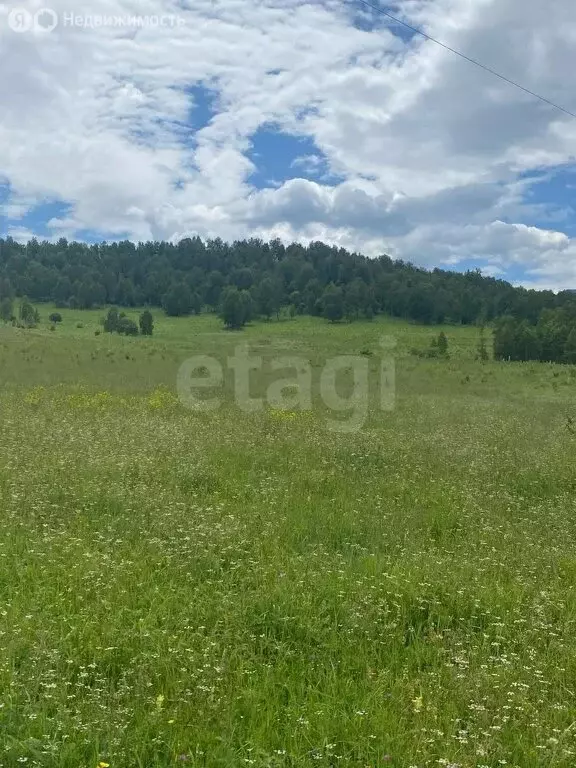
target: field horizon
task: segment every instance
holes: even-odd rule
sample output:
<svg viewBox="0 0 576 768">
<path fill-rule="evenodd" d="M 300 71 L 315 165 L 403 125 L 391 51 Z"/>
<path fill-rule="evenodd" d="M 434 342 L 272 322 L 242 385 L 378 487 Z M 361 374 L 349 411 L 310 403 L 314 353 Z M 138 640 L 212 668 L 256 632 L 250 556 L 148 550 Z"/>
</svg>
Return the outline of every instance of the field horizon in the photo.
<svg viewBox="0 0 576 768">
<path fill-rule="evenodd" d="M 575 765 L 576 733 L 573 702 L 576 689 L 575 498 L 573 417 L 576 370 L 572 365 L 477 361 L 478 329 L 471 326 L 419 326 L 380 316 L 371 321 L 332 324 L 312 317 L 255 322 L 241 331 L 225 331 L 216 315 L 169 319 L 154 310 L 154 336 L 129 338 L 101 332 L 102 310 L 60 310 L 64 321 L 52 332 L 47 319 L 54 307 L 40 304 L 41 322 L 37 329 L 0 328 L 0 359 L 4 376 L 0 478 L 3 527 L 0 549 L 0 767 L 145 768 L 174 765 L 285 768 L 316 766 L 495 768 Z M 264 362 L 253 378 L 254 393 L 264 393 L 279 375 L 271 365 L 281 357 L 298 355 L 309 362 L 314 378 L 329 359 L 344 355 L 366 358 L 372 386 L 378 374 L 381 337 L 394 337 L 395 395 L 394 410 L 384 411 L 371 399 L 363 427 L 350 435 L 326 430 L 329 409 L 314 394 L 310 411 L 264 409 L 252 414 L 238 409 L 229 378 L 220 387 L 221 407 L 210 412 L 185 408 L 178 396 L 178 372 L 189 357 L 202 354 L 224 362 L 242 342 Z M 447 335 L 449 358 L 436 360 L 418 356 L 442 330 Z"/>
</svg>

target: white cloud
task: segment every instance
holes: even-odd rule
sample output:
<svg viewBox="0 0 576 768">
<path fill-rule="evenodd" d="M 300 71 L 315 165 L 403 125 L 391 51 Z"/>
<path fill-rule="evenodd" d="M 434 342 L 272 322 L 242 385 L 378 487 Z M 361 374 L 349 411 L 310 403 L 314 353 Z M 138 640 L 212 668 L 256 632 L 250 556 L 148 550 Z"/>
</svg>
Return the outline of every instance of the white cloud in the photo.
<svg viewBox="0 0 576 768">
<path fill-rule="evenodd" d="M 521 171 L 573 163 L 576 122 L 437 46 L 416 37 L 405 43 L 377 17 L 374 30 L 353 26 L 353 5 L 332 0 L 310 3 L 299 0 L 94 0 L 80 12 L 89 16 L 180 16 L 184 24 L 164 27 L 72 27 L 63 25 L 64 14 L 78 13 L 67 0 L 51 0 L 62 22 L 52 33 L 15 33 L 5 24 L 10 7 L 0 3 L 0 178 L 8 179 L 13 193 L 1 212 L 15 218 L 46 199 L 71 203 L 67 217 L 49 222 L 55 236 L 89 230 L 138 238 L 176 237 L 191 233 L 235 239 L 252 233 L 298 239 L 319 238 L 371 254 L 386 252 L 427 265 L 476 260 L 488 270 L 525 269 L 529 279 L 561 285 L 576 280 L 576 245 L 564 233 L 527 226 L 527 222 L 553 219 L 553 212 L 527 202 Z M 405 0 L 398 12 L 456 48 L 576 111 L 569 73 L 576 62 L 576 5 L 564 0 Z M 269 124 L 313 140 L 319 152 L 291 164 L 294 177 L 277 188 L 255 190 L 251 185 L 250 136 L 261 126 Z M 196 133 L 190 126 L 194 104 L 191 86 L 206 84 L 217 94 L 214 118 Z M 297 178 L 301 168 L 310 174 L 322 166 L 344 180 L 336 186 Z M 28 0 L 19 4 L 34 12 L 42 3 Z"/>
</svg>

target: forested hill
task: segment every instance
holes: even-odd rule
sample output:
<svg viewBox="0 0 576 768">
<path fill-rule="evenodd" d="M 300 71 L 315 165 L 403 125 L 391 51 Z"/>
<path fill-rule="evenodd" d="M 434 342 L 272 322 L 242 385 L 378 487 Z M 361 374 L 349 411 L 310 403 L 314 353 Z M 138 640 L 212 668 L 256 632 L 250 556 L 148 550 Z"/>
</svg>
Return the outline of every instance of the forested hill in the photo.
<svg viewBox="0 0 576 768">
<path fill-rule="evenodd" d="M 561 307 L 575 300 L 572 292 L 537 291 L 514 287 L 504 281 L 482 276 L 478 271 L 463 274 L 437 269 L 430 271 L 384 256 L 372 259 L 318 242 L 305 246 L 297 244 L 284 246 L 278 239 L 267 243 L 255 238 L 228 244 L 219 239 L 204 242 L 198 237 L 182 239 L 179 243 L 161 242 L 134 243 L 127 241 L 89 245 L 62 239 L 55 243 L 32 241 L 22 245 L 9 237 L 0 241 L 0 298 L 9 295 L 27 296 L 34 301 L 52 301 L 59 305 L 86 308 L 108 304 L 123 306 L 162 306 L 171 316 L 211 310 L 219 307 L 224 289 L 229 286 L 248 292 L 257 314 L 270 317 L 285 306 L 294 313 L 323 314 L 331 319 L 365 317 L 383 313 L 428 324 L 447 322 L 470 324 L 509 314 L 535 324 L 543 309 Z"/>
</svg>

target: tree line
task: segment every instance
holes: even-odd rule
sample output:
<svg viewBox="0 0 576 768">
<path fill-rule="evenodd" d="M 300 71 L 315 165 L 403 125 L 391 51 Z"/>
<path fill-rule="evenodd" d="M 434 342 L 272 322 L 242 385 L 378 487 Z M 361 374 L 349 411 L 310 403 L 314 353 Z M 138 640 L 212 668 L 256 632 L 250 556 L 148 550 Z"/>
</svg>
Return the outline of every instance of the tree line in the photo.
<svg viewBox="0 0 576 768">
<path fill-rule="evenodd" d="M 384 255 L 373 259 L 319 242 L 285 245 L 278 239 L 266 242 L 256 238 L 228 243 L 218 239 L 204 241 L 198 237 L 186 238 L 177 243 L 162 241 L 134 243 L 130 241 L 90 244 L 61 239 L 54 243 L 33 239 L 24 245 L 8 237 L 0 240 L 0 299 L 25 296 L 34 302 L 54 302 L 57 306 L 85 309 L 110 305 L 126 308 L 138 306 L 162 307 L 168 316 L 220 312 L 229 327 L 240 327 L 252 317 L 272 318 L 281 312 L 322 316 L 331 321 L 367 319 L 381 313 L 425 324 L 453 323 L 458 324 L 488 323 L 506 315 L 535 326 L 543 310 L 558 310 L 574 300 L 574 292 L 530 291 L 472 270 L 462 274 L 436 268 L 430 271 Z"/>
<path fill-rule="evenodd" d="M 561 308 L 553 310 L 543 310 L 536 323 L 531 323 L 525 319 L 507 315 L 497 319 L 494 328 L 494 357 L 498 360 L 554 362 L 559 363 L 576 364 L 576 301 Z"/>
</svg>

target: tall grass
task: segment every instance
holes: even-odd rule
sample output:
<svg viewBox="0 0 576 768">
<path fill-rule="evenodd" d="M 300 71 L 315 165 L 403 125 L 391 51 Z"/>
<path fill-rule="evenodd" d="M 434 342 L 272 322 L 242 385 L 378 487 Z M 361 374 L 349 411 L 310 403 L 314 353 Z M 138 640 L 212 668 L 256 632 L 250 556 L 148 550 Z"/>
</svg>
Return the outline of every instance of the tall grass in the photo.
<svg viewBox="0 0 576 768">
<path fill-rule="evenodd" d="M 85 314 L 81 330 L 73 313 L 65 314 L 62 329 L 0 332 L 0 357 L 4 378 L 0 424 L 0 766 L 147 768 L 172 765 L 277 768 L 353 766 L 567 767 L 576 764 L 576 596 L 575 438 L 564 425 L 574 410 L 575 379 L 568 368 L 474 362 L 475 331 L 447 329 L 452 355 L 450 361 L 423 361 L 407 354 L 412 345 L 427 345 L 432 330 L 385 322 L 334 327 L 310 319 L 256 325 L 242 334 L 225 333 L 214 318 L 168 321 L 151 340 L 96 336 L 97 315 Z M 373 412 L 363 431 L 348 436 L 326 432 L 321 409 L 287 418 L 268 411 L 249 416 L 236 409 L 227 389 L 223 408 L 212 413 L 190 413 L 173 396 L 179 362 L 197 351 L 225 357 L 242 336 L 269 358 L 290 349 L 319 362 L 328 355 L 358 353 L 386 332 L 398 336 L 397 407 L 392 413 Z"/>
</svg>

